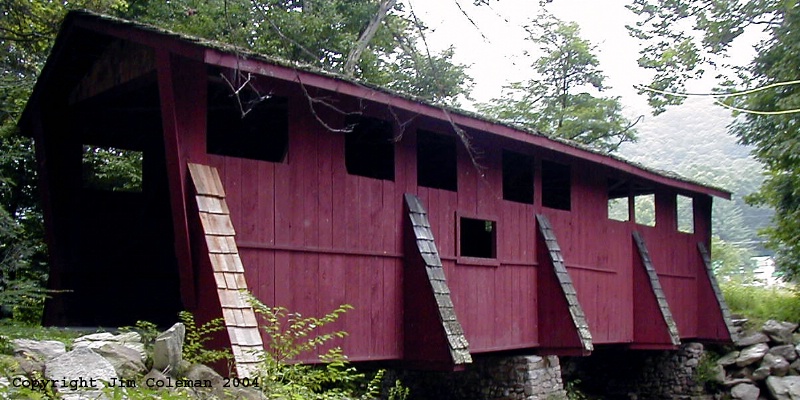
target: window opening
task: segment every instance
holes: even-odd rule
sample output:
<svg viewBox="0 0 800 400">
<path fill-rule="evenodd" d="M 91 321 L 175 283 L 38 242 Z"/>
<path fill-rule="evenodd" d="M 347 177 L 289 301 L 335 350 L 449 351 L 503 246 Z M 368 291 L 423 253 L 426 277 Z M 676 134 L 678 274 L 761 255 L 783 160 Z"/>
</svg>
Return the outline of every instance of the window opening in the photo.
<svg viewBox="0 0 800 400">
<path fill-rule="evenodd" d="M 84 145 L 82 160 L 82 179 L 84 188 L 97 190 L 127 192 L 142 192 L 142 170 L 143 152 L 104 146 Z"/>
<path fill-rule="evenodd" d="M 460 217 L 460 255 L 464 257 L 491 258 L 496 258 L 496 221 Z"/>
<path fill-rule="evenodd" d="M 534 160 L 532 156 L 505 150 L 504 149 L 502 154 L 503 182 L 503 199 L 528 204 L 534 204 Z"/>
<path fill-rule="evenodd" d="M 676 201 L 677 211 L 677 228 L 679 232 L 688 233 L 694 233 L 694 221 L 693 198 L 681 195 L 677 195 Z"/>
<path fill-rule="evenodd" d="M 656 223 L 655 198 L 654 194 L 642 194 L 634 196 L 635 221 L 637 224 L 654 227 Z"/>
<path fill-rule="evenodd" d="M 247 98 L 246 92 L 241 92 L 238 101 L 228 86 L 211 84 L 208 91 L 207 138 L 207 153 L 212 154 L 274 162 L 282 162 L 285 158 L 288 147 L 288 99 L 274 96 L 263 99 Z M 247 111 L 247 104 L 254 104 L 243 117 L 241 102 Z"/>
<path fill-rule="evenodd" d="M 394 180 L 394 139 L 392 126 L 389 122 L 373 118 L 356 116 L 347 117 L 346 124 L 353 128 L 345 134 L 345 159 L 346 169 L 349 174 L 385 180 Z"/>
<path fill-rule="evenodd" d="M 453 191 L 457 191 L 457 158 L 455 137 L 442 135 L 420 130 L 417 136 L 417 175 L 418 185 L 428 187 Z"/>
<path fill-rule="evenodd" d="M 553 162 L 542 161 L 542 205 L 545 207 L 570 211 L 571 207 L 571 170 L 570 166 Z"/>
<path fill-rule="evenodd" d="M 608 180 L 608 187 L 607 191 L 608 199 L 608 219 L 622 222 L 629 221 L 629 189 L 627 181 L 612 178 Z"/>
</svg>

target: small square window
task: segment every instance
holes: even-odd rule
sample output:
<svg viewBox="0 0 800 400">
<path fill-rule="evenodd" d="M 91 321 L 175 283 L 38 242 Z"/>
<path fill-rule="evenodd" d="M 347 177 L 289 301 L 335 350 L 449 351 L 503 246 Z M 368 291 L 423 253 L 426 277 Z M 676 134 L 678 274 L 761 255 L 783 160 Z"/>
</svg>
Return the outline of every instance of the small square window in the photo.
<svg viewBox="0 0 800 400">
<path fill-rule="evenodd" d="M 532 156 L 527 155 L 505 150 L 504 149 L 502 154 L 503 182 L 503 199 L 521 203 L 530 204 L 534 204 L 534 160 Z"/>
<path fill-rule="evenodd" d="M 394 180 L 395 173 L 394 168 L 394 137 L 391 123 L 373 118 L 356 116 L 348 117 L 346 123 L 352 129 L 345 134 L 345 164 L 349 174 L 384 180 Z"/>
<path fill-rule="evenodd" d="M 543 160 L 542 165 L 542 205 L 545 207 L 569 211 L 571 208 L 571 166 Z"/>
<path fill-rule="evenodd" d="M 241 97 L 237 99 L 226 85 L 210 84 L 208 92 L 207 134 L 207 153 L 212 154 L 274 162 L 283 162 L 288 148 L 288 99 L 280 97 L 271 97 L 258 100 L 250 106 L 239 104 L 248 104 L 248 99 Z M 244 110 L 248 112 L 243 116 L 243 107 L 252 107 Z"/>
<path fill-rule="evenodd" d="M 488 258 L 496 258 L 496 222 L 488 220 L 460 217 L 460 256 L 465 257 Z"/>
<path fill-rule="evenodd" d="M 457 163 L 456 142 L 455 137 L 442 135 L 420 130 L 417 136 L 417 173 L 418 185 L 433 188 L 457 191 Z"/>
<path fill-rule="evenodd" d="M 694 233 L 694 223 L 693 200 L 691 197 L 677 195 L 676 201 L 677 213 L 677 230 L 684 233 Z"/>
</svg>

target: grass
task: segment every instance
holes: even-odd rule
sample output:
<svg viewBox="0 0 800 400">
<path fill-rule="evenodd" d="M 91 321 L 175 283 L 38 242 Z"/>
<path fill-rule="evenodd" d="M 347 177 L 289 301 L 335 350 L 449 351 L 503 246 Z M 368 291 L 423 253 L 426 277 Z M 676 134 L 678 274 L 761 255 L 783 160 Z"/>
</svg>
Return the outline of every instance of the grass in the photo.
<svg viewBox="0 0 800 400">
<path fill-rule="evenodd" d="M 0 342 L 7 342 L 17 338 L 40 340 L 55 340 L 63 342 L 70 347 L 74 339 L 93 332 L 88 332 L 85 330 L 75 330 L 64 328 L 45 327 L 34 325 L 22 324 L 12 320 L 0 320 Z"/>
<path fill-rule="evenodd" d="M 749 319 L 754 326 L 759 326 L 769 319 L 800 323 L 800 293 L 796 289 L 778 288 L 769 288 L 729 283 L 723 283 L 721 288 L 727 303 L 732 313 L 737 314 Z"/>
</svg>

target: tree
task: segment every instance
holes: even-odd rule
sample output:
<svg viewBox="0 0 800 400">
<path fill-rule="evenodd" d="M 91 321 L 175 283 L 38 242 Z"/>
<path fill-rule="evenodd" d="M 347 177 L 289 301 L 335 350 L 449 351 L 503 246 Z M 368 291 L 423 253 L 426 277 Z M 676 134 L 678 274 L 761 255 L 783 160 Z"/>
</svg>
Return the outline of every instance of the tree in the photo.
<svg viewBox="0 0 800 400">
<path fill-rule="evenodd" d="M 548 13 L 537 18 L 528 30 L 530 34 L 529 40 L 539 46 L 543 55 L 536 59 L 532 66 L 538 76 L 525 82 L 513 83 L 506 87 L 504 95 L 488 104 L 478 105 L 480 110 L 505 122 L 515 124 L 544 133 L 580 142 L 608 152 L 615 151 L 622 143 L 636 140 L 634 124 L 622 115 L 622 108 L 618 97 L 599 97 L 588 92 L 600 93 L 607 88 L 604 84 L 605 76 L 599 68 L 599 63 L 594 53 L 596 47 L 581 37 L 577 24 L 559 20 Z"/>
<path fill-rule="evenodd" d="M 754 146 L 753 156 L 765 165 L 766 178 L 758 191 L 749 197 L 750 203 L 774 207 L 773 226 L 765 229 L 769 246 L 775 250 L 778 267 L 790 278 L 800 278 L 800 156 L 800 115 L 796 109 L 800 103 L 800 85 L 783 83 L 797 79 L 800 68 L 800 12 L 792 1 L 764 0 L 744 3 L 733 0 L 674 1 L 635 0 L 629 8 L 640 16 L 640 22 L 629 28 L 632 35 L 644 42 L 639 65 L 656 71 L 651 87 L 664 91 L 681 91 L 688 80 L 702 76 L 708 68 L 719 67 L 732 42 L 748 29 L 761 28 L 767 39 L 758 44 L 756 57 L 748 65 L 728 66 L 735 72 L 735 76 L 721 77 L 720 86 L 727 90 L 761 88 L 749 94 L 725 97 L 721 104 L 732 109 L 738 117 L 729 130 L 739 138 L 740 143 Z M 659 92 L 646 91 L 655 113 L 663 111 L 667 105 L 680 104 L 685 97 L 672 96 Z M 701 34 L 699 40 L 677 29 L 689 24 Z"/>
<path fill-rule="evenodd" d="M 753 254 L 747 249 L 728 243 L 716 236 L 712 237 L 712 248 L 713 252 L 712 263 L 712 267 L 717 278 L 724 282 L 730 282 L 740 284 L 751 284 L 756 281 L 755 272 L 755 264 L 752 258 Z"/>
<path fill-rule="evenodd" d="M 466 73 L 466 66 L 452 63 L 452 50 L 430 55 L 421 40 L 427 28 L 413 14 L 395 1 L 385 0 L 205 0 L 147 1 L 131 2 L 131 7 L 123 16 L 192 35 L 227 42 L 255 52 L 302 63 L 415 96 L 425 100 L 453 104 L 458 96 L 468 94 L 471 82 Z"/>
</svg>

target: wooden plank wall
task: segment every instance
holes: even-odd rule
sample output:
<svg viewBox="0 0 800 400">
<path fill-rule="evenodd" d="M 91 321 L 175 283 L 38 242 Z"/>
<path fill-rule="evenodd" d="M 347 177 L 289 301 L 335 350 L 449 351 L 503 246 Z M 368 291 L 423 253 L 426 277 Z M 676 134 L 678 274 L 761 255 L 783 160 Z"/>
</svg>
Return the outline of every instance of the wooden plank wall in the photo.
<svg viewBox="0 0 800 400">
<path fill-rule="evenodd" d="M 384 181 L 347 174 L 344 161 L 344 135 L 326 130 L 309 111 L 308 101 L 287 86 L 274 86 L 272 93 L 289 97 L 290 140 L 287 160 L 276 163 L 209 155 L 209 163 L 218 168 L 228 194 L 228 202 L 252 289 L 261 300 L 309 315 L 321 315 L 344 303 L 354 306 L 334 328 L 347 330 L 351 336 L 334 344 L 341 345 L 353 361 L 402 358 L 402 280 L 403 259 L 402 228 L 403 193 L 415 193 L 426 207 L 459 317 L 473 353 L 539 346 L 537 299 L 536 212 L 544 213 L 554 225 L 596 345 L 633 342 L 633 248 L 630 234 L 635 226 L 649 243 L 660 243 L 650 251 L 683 338 L 696 334 L 698 286 L 694 276 L 702 265 L 695 246 L 708 233 L 699 228 L 695 234 L 678 233 L 668 212 L 661 210 L 657 228 L 607 220 L 606 170 L 574 160 L 561 160 L 555 155 L 470 131 L 473 142 L 480 151 L 478 162 L 482 168 L 476 169 L 463 145 L 458 146 L 458 192 L 416 186 L 416 129 L 445 134 L 453 134 L 449 124 L 418 118 L 407 125 L 395 151 L 395 181 Z M 541 208 L 541 186 L 537 183 L 534 206 L 502 200 L 501 148 L 533 154 L 538 166 L 543 158 L 572 164 L 572 211 Z M 492 266 L 484 263 L 459 263 L 456 252 L 458 215 L 497 221 L 497 260 Z M 316 114 L 332 127 L 343 126 L 344 116 L 319 107 Z M 385 109 L 369 108 L 361 108 L 364 114 L 395 121 Z M 664 209 L 675 206 L 660 200 Z"/>
</svg>

